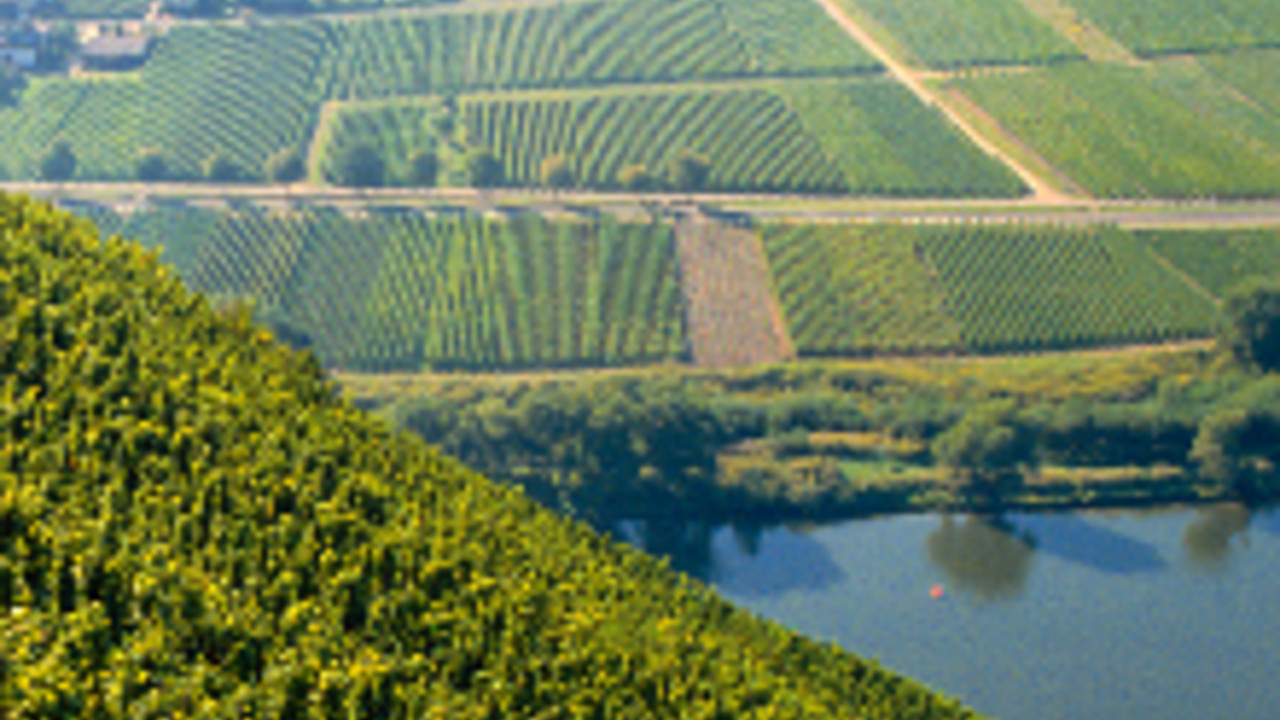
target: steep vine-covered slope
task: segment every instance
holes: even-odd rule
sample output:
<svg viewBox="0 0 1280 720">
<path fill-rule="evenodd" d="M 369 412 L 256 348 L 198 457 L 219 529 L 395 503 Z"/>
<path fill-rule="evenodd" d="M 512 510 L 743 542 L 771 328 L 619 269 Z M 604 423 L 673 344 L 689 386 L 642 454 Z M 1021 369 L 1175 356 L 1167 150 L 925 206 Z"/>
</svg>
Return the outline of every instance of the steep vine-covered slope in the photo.
<svg viewBox="0 0 1280 720">
<path fill-rule="evenodd" d="M 283 348 L 242 313 L 216 314 L 147 251 L 115 237 L 101 244 L 91 223 L 26 200 L 0 196 L 0 704 L 3 718 L 971 718 L 969 710 L 831 646 L 816 643 L 734 608 L 700 585 L 440 456 L 416 439 L 392 432 L 339 397 L 313 357 Z"/>
</svg>

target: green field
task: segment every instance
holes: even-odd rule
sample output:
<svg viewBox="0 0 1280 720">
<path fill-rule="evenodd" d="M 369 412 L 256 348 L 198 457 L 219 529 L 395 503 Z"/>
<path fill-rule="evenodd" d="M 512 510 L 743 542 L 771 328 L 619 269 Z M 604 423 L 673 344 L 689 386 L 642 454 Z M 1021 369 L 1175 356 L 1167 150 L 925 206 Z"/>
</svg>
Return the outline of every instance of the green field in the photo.
<svg viewBox="0 0 1280 720">
<path fill-rule="evenodd" d="M 1167 268 L 1130 232 L 1109 228 L 1076 229 L 1043 225 L 1007 226 L 957 225 L 830 225 L 766 227 L 765 242 L 784 311 L 800 354 L 813 357 L 965 351 L 991 353 L 1161 341 L 1211 334 L 1217 313 L 1211 301 Z"/>
<path fill-rule="evenodd" d="M 1140 55 L 1151 55 L 1266 45 L 1273 45 L 1280 41 L 1280 6 L 1272 0 L 1066 0 L 1084 17 Z"/>
<path fill-rule="evenodd" d="M 502 161 L 507 186 L 539 187 L 542 160 L 557 155 L 568 157 L 576 185 L 589 188 L 619 188 L 622 169 L 643 164 L 659 181 L 668 180 L 670 164 L 683 149 L 705 154 L 712 164 L 708 190 L 728 191 L 834 193 L 841 192 L 897 196 L 1017 196 L 1024 190 L 1016 177 L 972 146 L 935 111 L 925 107 L 901 87 L 882 80 L 814 81 L 746 89 L 730 85 L 694 90 L 628 90 L 464 95 L 459 97 L 467 144 L 492 150 Z M 387 162 L 390 183 L 405 175 L 404 161 L 412 151 L 446 147 L 431 125 L 436 100 L 395 100 L 341 105 L 320 142 L 323 175 L 333 181 L 332 167 L 344 148 L 361 143 L 377 149 Z"/>
<path fill-rule="evenodd" d="M 846 0 L 862 9 L 926 66 L 939 69 L 998 64 L 1045 64 L 1081 57 L 1080 52 L 1048 25 L 1035 16 L 1018 0 Z"/>
<path fill-rule="evenodd" d="M 576 98 L 569 100 L 463 100 L 469 141 L 491 149 L 504 161 L 507 183 L 524 186 L 539 185 L 539 166 L 544 157 L 563 153 L 573 160 L 576 180 L 585 187 L 618 187 L 620 170 L 629 165 L 642 164 L 661 176 L 679 151 L 689 149 L 706 154 L 712 166 L 709 190 L 834 192 L 845 187 L 840 173 L 811 135 L 807 134 L 795 112 L 776 94 L 762 89 L 718 92 L 692 92 Z"/>
<path fill-rule="evenodd" d="M 1147 67 L 1126 67 L 1097 64 L 1075 64 L 1030 72 L 958 79 L 954 84 L 1049 161 L 1096 196 L 1104 198 L 1252 198 L 1280 196 L 1280 115 L 1244 98 L 1195 63 L 1179 62 Z"/>
<path fill-rule="evenodd" d="M 845 35 L 810 0 L 736 0 L 733 4 L 712 0 L 608 0 L 512 10 L 418 17 L 389 17 L 332 25 L 337 47 L 328 60 L 329 97 L 347 99 L 464 92 L 468 90 L 553 87 L 783 75 L 843 74 L 878 69 L 878 63 Z"/>
<path fill-rule="evenodd" d="M 1134 236 L 1122 230 L 1106 228 L 1071 229 L 1029 225 L 1021 227 L 977 226 L 929 227 L 920 232 L 919 246 L 937 273 L 945 294 L 947 310 L 958 320 L 966 348 L 985 353 L 1065 348 L 1091 345 L 1157 342 L 1209 335 L 1215 326 L 1216 311 L 1212 303 L 1164 266 Z"/>
<path fill-rule="evenodd" d="M 1227 83 L 1235 90 L 1264 107 L 1274 115 L 1280 116 L 1280 49 L 1233 52 L 1227 54 L 1203 56 L 1197 60 L 1214 75 Z"/>
<path fill-rule="evenodd" d="M 1280 277 L 1280 231 L 1272 229 L 1234 230 L 1173 230 L 1143 231 L 1138 235 L 1159 254 L 1217 298 L 1222 298 L 1236 285 L 1251 277 Z"/>
<path fill-rule="evenodd" d="M 804 356 L 855 356 L 886 352 L 903 354 L 956 350 L 960 345 L 959 327 L 943 308 L 942 293 L 912 243 L 916 234 L 905 226 L 879 225 L 777 225 L 764 228 L 764 242 L 785 316 L 798 351 Z"/>
<path fill-rule="evenodd" d="M 254 298 L 262 315 L 308 337 L 325 364 L 363 371 L 416 370 L 428 367 L 477 370 L 534 367 L 612 366 L 678 360 L 685 355 L 684 312 L 676 280 L 674 237 L 669 227 L 602 222 L 551 222 L 528 215 L 504 223 L 471 216 L 454 218 L 405 212 L 380 212 L 358 219 L 324 208 L 279 214 L 247 207 L 231 213 L 173 206 L 137 211 L 124 218 L 92 205 L 76 205 L 72 210 L 103 223 L 105 232 L 137 237 L 145 247 L 164 246 L 163 256 L 194 289 L 223 298 Z"/>
<path fill-rule="evenodd" d="M 77 179 L 116 180 L 132 178 L 134 158 L 142 147 L 158 148 L 165 157 L 173 177 L 198 178 L 202 161 L 219 151 L 238 164 L 247 178 L 261 178 L 265 159 L 280 148 L 306 146 L 322 94 L 313 77 L 327 42 L 319 24 L 295 23 L 245 28 L 222 26 L 180 26 L 160 43 L 149 63 L 139 73 L 88 80 L 59 78 L 35 79 L 17 108 L 0 109 L 0 127 L 7 142 L 0 146 L 0 162 L 16 177 L 34 177 L 37 160 L 56 135 L 70 141 L 79 161 Z"/>
</svg>

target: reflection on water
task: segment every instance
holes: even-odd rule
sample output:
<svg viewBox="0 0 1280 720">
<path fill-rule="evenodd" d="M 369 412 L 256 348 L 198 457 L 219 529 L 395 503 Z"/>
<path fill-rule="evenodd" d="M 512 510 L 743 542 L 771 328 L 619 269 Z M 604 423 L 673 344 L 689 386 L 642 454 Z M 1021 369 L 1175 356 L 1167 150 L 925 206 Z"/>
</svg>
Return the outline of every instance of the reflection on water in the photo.
<svg viewBox="0 0 1280 720">
<path fill-rule="evenodd" d="M 1217 573 L 1223 572 L 1229 567 L 1234 539 L 1238 536 L 1242 547 L 1248 547 L 1248 538 L 1245 531 L 1249 528 L 1252 517 L 1251 510 L 1241 505 L 1223 505 L 1197 511 L 1193 519 L 1185 528 L 1182 538 L 1186 558 L 1193 567 Z"/>
<path fill-rule="evenodd" d="M 982 601 L 1009 600 L 1022 593 L 1033 562 L 1034 542 L 1002 518 L 967 517 L 958 522 L 945 515 L 939 528 L 930 533 L 926 541 L 927 556 L 932 564 L 943 572 L 952 587 L 970 594 Z"/>
<path fill-rule="evenodd" d="M 1084 516 L 1064 514 L 1048 515 L 1026 515 L 1019 518 L 1018 525 L 1032 539 L 1036 550 L 1103 572 L 1119 574 L 1130 574 L 1162 570 L 1168 564 L 1153 546 L 1089 520 Z"/>
</svg>

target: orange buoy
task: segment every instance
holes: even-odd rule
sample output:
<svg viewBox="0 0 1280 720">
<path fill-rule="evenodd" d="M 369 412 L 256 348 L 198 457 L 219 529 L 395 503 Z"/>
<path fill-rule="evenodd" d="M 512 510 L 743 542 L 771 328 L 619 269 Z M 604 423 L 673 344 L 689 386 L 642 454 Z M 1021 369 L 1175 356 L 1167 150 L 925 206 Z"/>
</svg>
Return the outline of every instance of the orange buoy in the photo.
<svg viewBox="0 0 1280 720">
<path fill-rule="evenodd" d="M 939 585 L 936 585 L 931 588 L 930 593 L 930 597 L 934 599 L 940 599 L 944 597 L 945 591 L 943 587 Z"/>
</svg>

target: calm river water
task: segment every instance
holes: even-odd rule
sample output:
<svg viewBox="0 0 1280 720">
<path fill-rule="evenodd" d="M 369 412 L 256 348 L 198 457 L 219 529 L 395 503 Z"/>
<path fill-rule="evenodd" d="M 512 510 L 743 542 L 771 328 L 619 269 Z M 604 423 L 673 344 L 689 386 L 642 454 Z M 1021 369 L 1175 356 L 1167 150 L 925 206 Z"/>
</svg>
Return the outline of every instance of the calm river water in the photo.
<svg viewBox="0 0 1280 720">
<path fill-rule="evenodd" d="M 670 555 L 675 566 L 711 583 L 730 600 L 813 637 L 831 641 L 915 678 L 999 720 L 1205 720 L 1273 720 L 1280 715 L 1280 512 L 1218 507 L 1159 511 L 1006 516 L 998 521 L 965 517 L 907 516 L 804 527 L 746 528 L 627 524 L 618 533 L 654 553 Z"/>
</svg>

